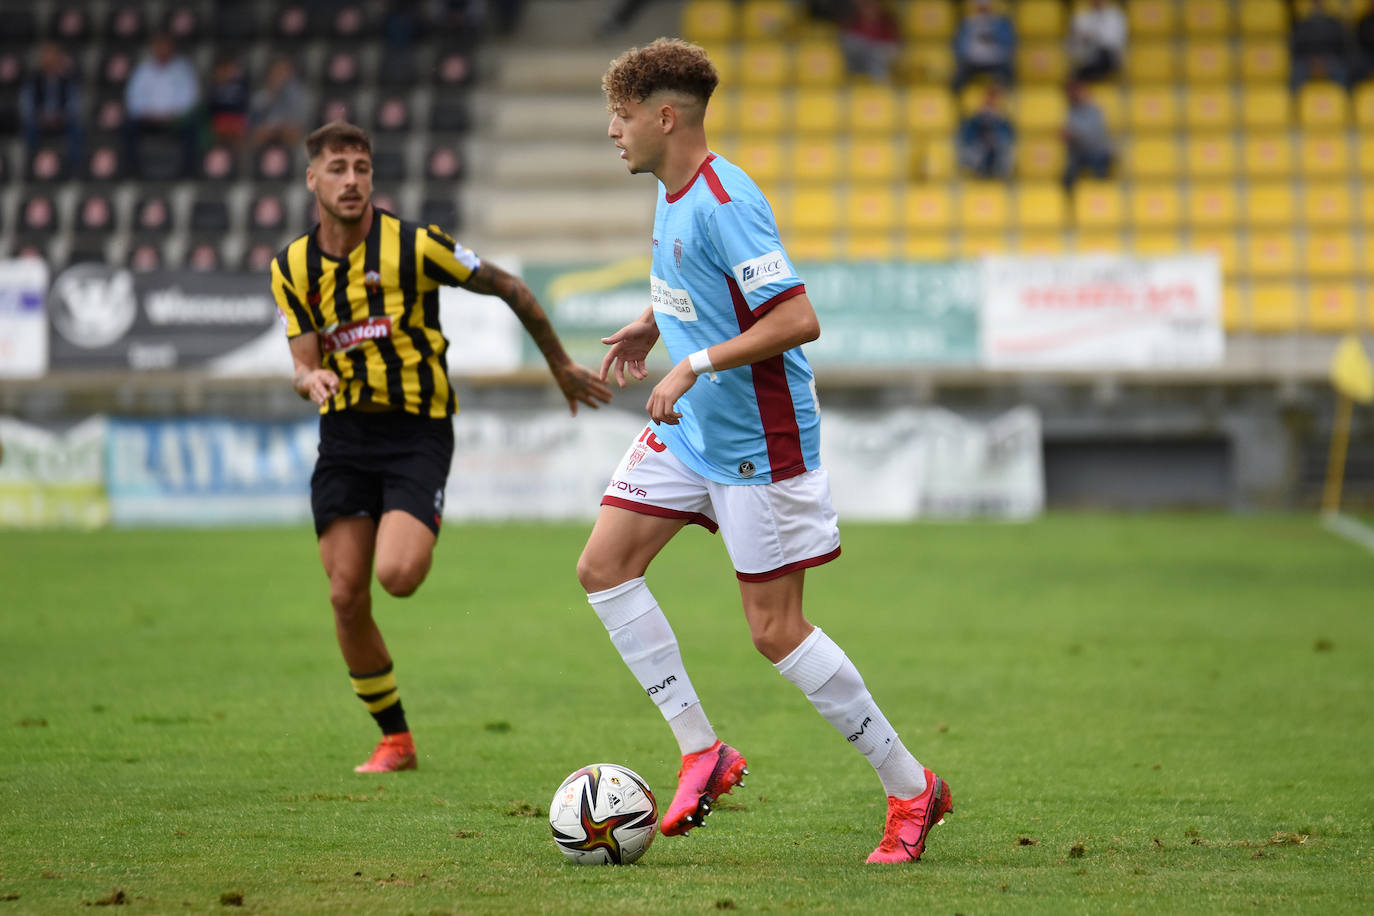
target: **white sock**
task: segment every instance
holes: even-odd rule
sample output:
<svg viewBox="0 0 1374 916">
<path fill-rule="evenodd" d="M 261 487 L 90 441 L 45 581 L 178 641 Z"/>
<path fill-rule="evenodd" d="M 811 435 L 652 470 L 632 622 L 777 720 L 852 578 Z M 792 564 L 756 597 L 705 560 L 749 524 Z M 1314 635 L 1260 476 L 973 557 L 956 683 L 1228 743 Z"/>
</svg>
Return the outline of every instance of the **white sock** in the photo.
<svg viewBox="0 0 1374 916">
<path fill-rule="evenodd" d="M 904 746 L 867 689 L 858 671 L 837 644 L 816 627 L 801 644 L 774 667 L 801 690 L 825 719 L 831 723 L 874 767 L 887 794 L 899 798 L 915 797 L 925 790 L 924 769 Z"/>
<path fill-rule="evenodd" d="M 643 577 L 638 577 L 606 590 L 590 593 L 588 600 L 605 626 L 612 642 L 641 686 L 655 703 L 668 723 L 684 754 L 702 750 L 714 744 L 716 738 L 683 665 L 677 641 L 669 623 L 648 588 Z"/>
</svg>

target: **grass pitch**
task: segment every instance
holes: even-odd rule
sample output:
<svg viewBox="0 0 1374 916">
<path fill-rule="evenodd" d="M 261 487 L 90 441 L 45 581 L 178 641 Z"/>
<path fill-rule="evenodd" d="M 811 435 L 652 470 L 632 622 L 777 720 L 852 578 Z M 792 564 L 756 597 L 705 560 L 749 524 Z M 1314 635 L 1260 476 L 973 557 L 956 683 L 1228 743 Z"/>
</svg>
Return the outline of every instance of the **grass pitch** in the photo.
<svg viewBox="0 0 1374 916">
<path fill-rule="evenodd" d="M 965 912 L 1374 911 L 1374 555 L 1321 529 L 1311 517 L 1054 516 L 1026 525 L 845 526 L 842 559 L 808 575 L 808 614 L 847 650 L 910 748 L 951 783 L 956 809 L 915 867 L 872 868 L 862 862 L 881 834 L 884 799 L 870 768 L 751 647 L 721 542 L 693 528 L 672 544 L 648 578 L 678 632 L 691 675 L 720 734 L 747 754 L 753 775 L 689 838 L 660 838 L 635 867 L 573 867 L 553 847 L 544 815 L 554 788 L 577 766 L 606 759 L 636 768 L 666 803 L 675 785 L 676 747 L 651 702 L 641 695 L 579 591 L 572 568 L 587 526 L 450 526 L 440 541 L 434 573 L 413 599 L 376 598 L 422 758 L 419 771 L 376 777 L 352 773 L 376 739 L 335 650 L 324 581 L 309 530 L 0 533 L 0 660 L 5 696 L 0 745 L 0 912 L 71 912 L 106 903 L 144 912 L 404 913 Z"/>
</svg>

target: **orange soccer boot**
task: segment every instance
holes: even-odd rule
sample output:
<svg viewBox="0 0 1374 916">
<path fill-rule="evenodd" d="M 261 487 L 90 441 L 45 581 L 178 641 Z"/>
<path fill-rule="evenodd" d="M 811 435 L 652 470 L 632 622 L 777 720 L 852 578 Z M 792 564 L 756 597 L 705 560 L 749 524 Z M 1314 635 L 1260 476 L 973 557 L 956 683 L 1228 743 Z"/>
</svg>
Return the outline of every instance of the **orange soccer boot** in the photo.
<svg viewBox="0 0 1374 916">
<path fill-rule="evenodd" d="M 867 863 L 897 863 L 920 860 L 928 833 L 934 825 L 942 823 L 945 816 L 953 811 L 951 793 L 947 783 L 925 768 L 926 790 L 912 799 L 898 799 L 889 795 L 887 819 L 882 841 L 867 859 Z"/>
<path fill-rule="evenodd" d="M 410 731 L 400 733 L 384 735 L 372 754 L 366 762 L 354 768 L 358 773 L 377 773 L 416 769 L 418 764 L 415 746 Z"/>
</svg>

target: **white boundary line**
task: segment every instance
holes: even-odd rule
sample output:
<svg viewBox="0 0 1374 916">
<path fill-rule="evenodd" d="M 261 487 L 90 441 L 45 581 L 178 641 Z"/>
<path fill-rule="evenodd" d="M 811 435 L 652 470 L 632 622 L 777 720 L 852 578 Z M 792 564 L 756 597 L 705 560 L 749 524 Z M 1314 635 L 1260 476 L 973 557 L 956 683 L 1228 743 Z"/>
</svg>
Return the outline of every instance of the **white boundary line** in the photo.
<svg viewBox="0 0 1374 916">
<path fill-rule="evenodd" d="M 1334 512 L 1322 514 L 1322 524 L 1326 529 L 1356 543 L 1374 554 L 1374 530 L 1357 519 Z"/>
</svg>

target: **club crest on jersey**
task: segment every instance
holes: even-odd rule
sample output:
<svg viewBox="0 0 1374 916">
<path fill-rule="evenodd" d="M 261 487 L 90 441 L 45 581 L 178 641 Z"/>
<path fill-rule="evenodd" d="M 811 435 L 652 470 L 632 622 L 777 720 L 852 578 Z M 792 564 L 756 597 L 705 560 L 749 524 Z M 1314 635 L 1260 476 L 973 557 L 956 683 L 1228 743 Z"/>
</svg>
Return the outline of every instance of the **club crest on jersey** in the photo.
<svg viewBox="0 0 1374 916">
<path fill-rule="evenodd" d="M 676 268 L 680 270 L 682 265 L 683 249 L 683 244 L 681 238 L 674 238 L 673 254 Z"/>
<path fill-rule="evenodd" d="M 367 341 L 391 337 L 392 323 L 390 316 L 372 316 L 361 320 L 333 326 L 325 329 L 322 334 L 322 350 L 327 353 L 348 351 L 353 349 Z"/>
<path fill-rule="evenodd" d="M 379 271 L 373 270 L 367 270 L 364 275 L 364 286 L 371 292 L 375 293 L 381 288 L 381 276 Z"/>
</svg>

